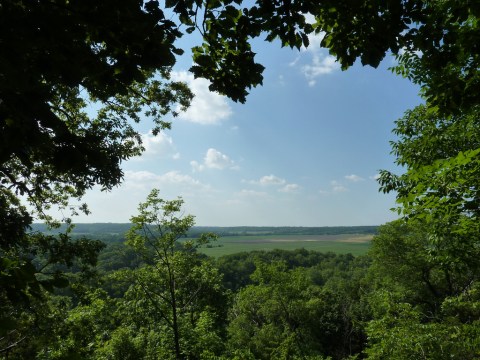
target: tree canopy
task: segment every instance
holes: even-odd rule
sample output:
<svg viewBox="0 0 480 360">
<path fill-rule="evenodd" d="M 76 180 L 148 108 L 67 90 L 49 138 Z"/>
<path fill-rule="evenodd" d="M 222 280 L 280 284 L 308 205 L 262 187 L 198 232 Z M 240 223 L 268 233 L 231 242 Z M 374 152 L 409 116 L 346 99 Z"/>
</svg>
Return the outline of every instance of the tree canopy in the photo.
<svg viewBox="0 0 480 360">
<path fill-rule="evenodd" d="M 192 73 L 211 82 L 210 89 L 243 103 L 252 87 L 262 84 L 264 67 L 256 61 L 251 40 L 260 37 L 297 49 L 309 46 L 309 34 L 323 34 L 322 43 L 345 69 L 360 60 L 363 65 L 377 66 L 388 53 L 396 54 L 398 63 L 393 70 L 420 85 L 426 104 L 408 112 L 397 124 L 398 141 L 393 143 L 393 153 L 407 170 L 402 176 L 383 171 L 380 181 L 383 191 L 396 191 L 401 213 L 409 219 L 425 221 L 428 232 L 425 261 L 437 261 L 457 269 L 467 262 L 474 262 L 478 247 L 479 177 L 477 132 L 480 54 L 479 3 L 475 1 L 388 0 L 379 2 L 338 0 L 237 1 L 167 0 L 163 3 L 157 1 L 111 0 L 4 0 L 0 5 L 0 226 L 0 277 L 2 306 L 0 335 L 25 323 L 15 321 L 16 314 L 41 307 L 42 289 L 49 290 L 66 284 L 57 265 L 73 266 L 75 257 L 92 265 L 100 249 L 99 244 L 71 243 L 68 237 L 31 236 L 26 231 L 34 216 L 51 221 L 46 212 L 51 205 L 68 207 L 70 198 L 79 198 L 96 184 L 108 190 L 122 182 L 122 162 L 142 152 L 141 138 L 134 125 L 144 117 L 154 120 L 154 134 L 168 127 L 178 108 L 186 108 L 193 96 L 185 84 L 171 81 L 170 73 L 177 57 L 184 53 L 177 45 L 181 37 L 197 31 L 202 41 L 194 47 Z M 27 210 L 19 199 L 23 196 L 35 207 L 35 215 Z M 51 277 L 43 278 L 44 265 L 54 267 Z M 417 317 L 418 312 L 402 307 L 404 316 Z M 384 332 L 380 325 L 370 329 L 373 337 Z M 39 256 L 45 263 L 34 263 L 32 255 Z M 118 332 L 115 340 L 121 343 L 125 333 Z M 20 309 L 15 302 L 20 297 L 25 300 Z M 84 205 L 71 210 L 89 211 Z"/>
</svg>

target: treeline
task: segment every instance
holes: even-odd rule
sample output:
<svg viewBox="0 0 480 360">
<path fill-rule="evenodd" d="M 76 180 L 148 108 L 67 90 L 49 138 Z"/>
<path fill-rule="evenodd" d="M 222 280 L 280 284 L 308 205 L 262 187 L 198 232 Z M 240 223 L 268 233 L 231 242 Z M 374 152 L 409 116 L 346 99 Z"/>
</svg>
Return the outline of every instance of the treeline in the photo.
<svg viewBox="0 0 480 360">
<path fill-rule="evenodd" d="M 215 241 L 215 234 L 210 233 L 185 241 L 185 235 L 193 224 L 193 216 L 181 216 L 182 200 L 164 201 L 153 191 L 125 235 L 126 243 L 103 244 L 95 267 L 85 255 L 100 251 L 87 240 L 77 244 L 83 255 L 70 263 L 49 263 L 48 253 L 34 259 L 44 290 L 13 302 L 9 292 L 2 289 L 0 308 L 6 316 L 1 321 L 0 357 L 7 359 L 247 359 L 339 359 L 478 359 L 480 355 L 480 298 L 478 250 L 469 248 L 467 238 L 460 234 L 452 234 L 448 240 L 433 242 L 425 223 L 396 221 L 380 227 L 367 256 L 359 256 L 319 253 L 302 249 L 291 251 L 284 250 L 244 252 L 212 259 L 196 250 Z"/>
<path fill-rule="evenodd" d="M 213 232 L 221 236 L 230 236 L 281 235 L 329 235 L 352 234 L 376 234 L 379 226 L 343 226 L 321 227 L 256 227 L 240 226 L 238 227 L 193 227 L 189 232 L 189 236 L 198 236 L 198 234 L 206 232 Z"/>
<path fill-rule="evenodd" d="M 352 234 L 376 234 L 379 226 L 343 226 L 321 227 L 257 227 L 247 226 L 227 227 L 205 226 L 194 226 L 186 232 L 186 237 L 197 237 L 204 233 L 209 232 L 217 234 L 220 236 L 279 235 L 329 235 Z M 123 240 L 123 235 L 131 228 L 132 224 L 126 223 L 80 223 L 75 225 L 71 232 L 71 236 L 86 236 L 101 239 L 112 239 Z M 59 228 L 52 230 L 46 224 L 35 223 L 31 226 L 33 232 L 37 231 L 45 233 L 55 233 L 64 232 L 67 228 L 67 224 L 62 224 Z"/>
</svg>

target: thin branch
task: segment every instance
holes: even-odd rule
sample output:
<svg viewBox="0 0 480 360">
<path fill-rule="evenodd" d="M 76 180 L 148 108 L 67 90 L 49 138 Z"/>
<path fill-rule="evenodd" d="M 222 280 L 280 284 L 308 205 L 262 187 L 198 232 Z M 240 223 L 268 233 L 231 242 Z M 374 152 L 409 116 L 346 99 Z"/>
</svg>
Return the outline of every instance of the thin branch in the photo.
<svg viewBox="0 0 480 360">
<path fill-rule="evenodd" d="M 156 309 L 159 313 L 162 318 L 167 321 L 168 325 L 171 327 L 173 327 L 173 325 L 170 319 L 164 314 L 163 310 L 159 307 L 157 303 L 152 297 L 150 293 L 143 284 L 139 281 L 138 282 L 140 286 L 141 286 L 148 298 L 152 304 Z"/>
<path fill-rule="evenodd" d="M 202 288 L 201 284 L 197 289 L 190 297 L 191 298 L 187 300 L 182 307 L 184 309 L 192 303 L 195 298 Z"/>
<path fill-rule="evenodd" d="M 28 337 L 26 336 L 23 337 L 17 341 L 2 349 L 0 349 L 0 353 L 6 352 L 13 348 L 23 341 Z"/>
</svg>

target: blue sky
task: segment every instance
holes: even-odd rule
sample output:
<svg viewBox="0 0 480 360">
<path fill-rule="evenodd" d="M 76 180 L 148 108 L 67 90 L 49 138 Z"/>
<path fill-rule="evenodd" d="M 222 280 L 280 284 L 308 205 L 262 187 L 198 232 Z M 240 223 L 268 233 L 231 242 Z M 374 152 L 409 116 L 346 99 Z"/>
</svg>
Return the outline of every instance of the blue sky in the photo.
<svg viewBox="0 0 480 360">
<path fill-rule="evenodd" d="M 311 47 L 299 51 L 282 48 L 276 43 L 255 42 L 254 47 L 259 62 L 266 66 L 263 86 L 252 90 L 245 104 L 236 104 L 223 97 L 209 92 L 207 80 L 194 80 L 187 70 L 192 64 L 188 55 L 179 59 L 172 78 L 188 82 L 196 96 L 189 110 L 173 120 L 173 127 L 155 138 L 148 134 L 152 124 L 146 120 L 141 125 L 146 151 L 143 156 L 124 163 L 125 179 L 123 185 L 105 194 L 95 188 L 84 197 L 92 212 L 91 216 L 75 218 L 75 222 L 127 222 L 152 188 L 159 188 L 165 200 L 183 196 L 186 211 L 196 216 L 197 225 L 236 226 L 243 225 L 262 226 L 307 226 L 378 225 L 394 219 L 395 215 L 389 209 L 395 206 L 394 195 L 379 194 L 375 177 L 379 169 L 396 170 L 388 141 L 393 140 L 393 123 L 406 110 L 420 103 L 417 87 L 387 70 L 393 63 L 393 57 L 387 57 L 378 69 L 356 65 L 346 71 L 341 71 L 338 65 L 319 44 L 319 37 L 311 37 Z"/>
</svg>

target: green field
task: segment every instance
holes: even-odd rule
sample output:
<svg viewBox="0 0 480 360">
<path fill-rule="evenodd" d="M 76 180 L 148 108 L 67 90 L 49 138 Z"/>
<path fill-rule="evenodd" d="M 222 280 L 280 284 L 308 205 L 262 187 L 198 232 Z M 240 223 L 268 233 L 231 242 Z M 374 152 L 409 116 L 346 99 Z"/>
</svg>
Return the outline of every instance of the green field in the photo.
<svg viewBox="0 0 480 360">
<path fill-rule="evenodd" d="M 370 242 L 373 236 L 363 234 L 359 235 L 351 234 L 346 234 L 342 235 L 274 235 L 256 236 L 252 235 L 248 236 L 230 236 L 222 237 L 216 242 L 210 245 L 212 247 L 204 247 L 199 250 L 209 256 L 217 257 L 245 251 L 283 249 L 284 250 L 293 250 L 302 248 L 322 252 L 351 253 L 354 255 L 361 255 L 366 253 L 370 246 Z"/>
</svg>

